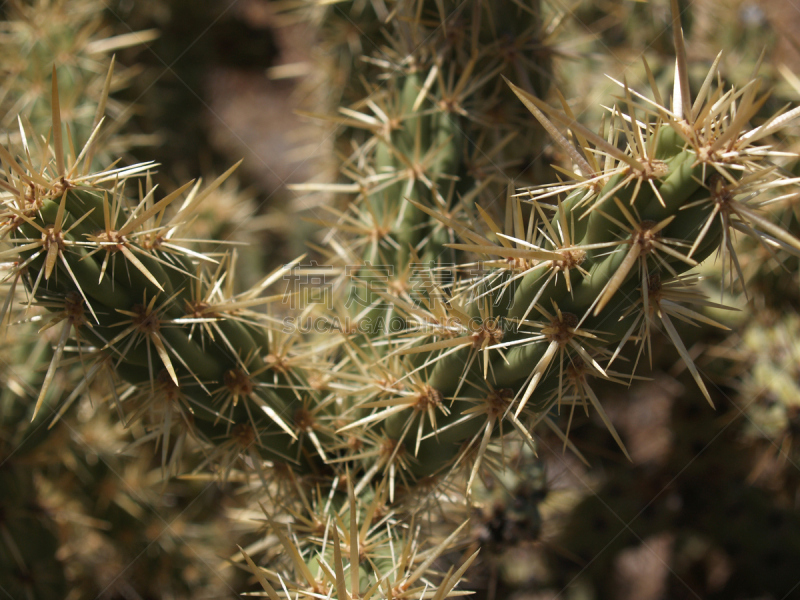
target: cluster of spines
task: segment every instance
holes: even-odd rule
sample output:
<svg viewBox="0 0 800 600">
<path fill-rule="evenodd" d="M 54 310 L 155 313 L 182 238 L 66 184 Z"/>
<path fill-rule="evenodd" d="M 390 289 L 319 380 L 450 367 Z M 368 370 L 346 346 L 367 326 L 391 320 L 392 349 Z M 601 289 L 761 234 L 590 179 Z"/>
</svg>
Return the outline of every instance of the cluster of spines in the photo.
<svg viewBox="0 0 800 600">
<path fill-rule="evenodd" d="M 457 452 L 452 440 L 491 435 L 477 415 L 490 414 L 458 403 L 460 394 L 493 397 L 498 390 L 512 389 L 514 400 L 501 416 L 537 420 L 564 401 L 595 407 L 621 444 L 588 381 L 593 377 L 622 380 L 634 377 L 608 370 L 630 340 L 639 343 L 639 356 L 648 351 L 653 327 L 664 328 L 709 402 L 710 397 L 674 322 L 715 324 L 702 310 L 715 306 L 704 298 L 686 272 L 722 246 L 723 263 L 738 264 L 730 238 L 734 229 L 797 252 L 798 241 L 759 214 L 748 191 L 780 188 L 794 183 L 766 164 L 769 151 L 755 143 L 795 116 L 795 112 L 774 117 L 754 130 L 745 125 L 762 103 L 755 84 L 727 92 L 714 86 L 715 64 L 694 100 L 690 100 L 684 62 L 679 62 L 672 103 L 667 107 L 654 86 L 652 101 L 623 87 L 622 105 L 612 109 L 609 126 L 597 134 L 578 124 L 566 105 L 562 114 L 519 88 L 510 86 L 528 108 L 563 145 L 577 165 L 569 183 L 535 189 L 509 201 L 507 228 L 499 227 L 488 212 L 477 206 L 479 225 L 463 202 L 452 212 L 442 201 L 443 181 L 458 177 L 458 187 L 470 185 L 459 173 L 444 171 L 426 184 L 425 167 L 452 153 L 449 147 L 421 143 L 430 100 L 436 97 L 421 76 L 405 75 L 396 93 L 402 117 L 388 134 L 378 131 L 359 158 L 375 176 L 356 179 L 355 189 L 362 190 L 351 214 L 389 219 L 365 247 L 368 224 L 357 230 L 354 217 L 340 212 L 339 235 L 332 244 L 338 256 L 356 263 L 354 280 L 363 286 L 376 262 L 399 272 L 369 298 L 387 316 L 379 321 L 373 308 L 356 313 L 355 320 L 377 320 L 384 328 L 371 327 L 369 343 L 382 358 L 373 369 L 376 383 L 388 379 L 377 372 L 397 367 L 384 397 L 356 400 L 346 432 L 365 425 L 401 437 L 414 459 L 404 465 L 420 475 L 451 463 Z M 417 250 L 439 256 L 447 249 L 481 255 L 484 277 L 469 277 L 475 263 L 462 266 L 434 264 L 415 289 L 407 279 Z M 584 150 L 576 150 L 552 121 L 568 126 Z M 389 177 L 400 167 L 383 163 L 387 156 L 394 163 L 408 164 L 406 181 Z M 425 233 L 436 221 L 445 235 L 438 245 Z M 567 197 L 554 207 L 544 202 L 560 193 Z M 684 57 L 679 24 L 675 26 L 676 46 Z M 441 464 L 427 457 L 434 445 Z M 421 160 L 419 149 L 430 148 L 427 162 Z M 426 243 L 407 251 L 416 239 Z M 419 196 L 420 182 L 430 193 Z"/>
</svg>

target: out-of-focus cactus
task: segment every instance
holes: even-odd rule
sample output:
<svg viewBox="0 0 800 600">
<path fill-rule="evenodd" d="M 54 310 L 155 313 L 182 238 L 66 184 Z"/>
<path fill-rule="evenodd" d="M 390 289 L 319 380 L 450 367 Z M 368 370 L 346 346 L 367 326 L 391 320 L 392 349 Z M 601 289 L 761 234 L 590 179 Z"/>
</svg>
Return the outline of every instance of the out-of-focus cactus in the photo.
<svg viewBox="0 0 800 600">
<path fill-rule="evenodd" d="M 697 394 L 684 394 L 679 386 L 651 385 L 651 393 L 667 404 L 661 424 L 670 435 L 662 447 L 657 461 L 639 461 L 636 466 L 606 463 L 601 484 L 591 490 L 570 513 L 554 544 L 561 550 L 550 553 L 551 570 L 556 574 L 553 585 L 567 597 L 643 598 L 699 596 L 705 598 L 746 598 L 791 596 L 797 581 L 793 568 L 798 556 L 798 519 L 796 502 L 776 478 L 763 472 L 765 465 L 783 462 L 781 457 L 765 462 L 757 446 L 752 445 L 754 425 L 764 426 L 752 411 L 747 418 L 741 411 L 757 404 L 747 390 L 734 403 L 724 396 L 733 392 L 728 388 L 714 394 L 720 406 L 717 412 L 704 411 Z M 630 589 L 636 567 L 647 570 L 647 578 L 638 578 L 648 592 Z"/>
<path fill-rule="evenodd" d="M 147 43 L 158 35 L 155 31 L 128 32 L 113 37 L 103 18 L 104 3 L 93 0 L 70 2 L 64 0 L 22 1 L 9 3 L 5 8 L 5 18 L 0 25 L 0 122 L 3 128 L 18 137 L 17 119 L 40 126 L 50 119 L 51 72 L 54 64 L 60 67 L 61 110 L 63 118 L 70 123 L 72 135 L 76 144 L 84 144 L 97 124 L 96 110 L 101 101 L 105 107 L 106 125 L 92 146 L 118 156 L 134 145 L 151 142 L 152 138 L 141 135 L 117 133 L 133 115 L 133 107 L 107 95 L 126 86 L 137 69 L 119 66 L 108 77 L 108 57 L 118 50 Z M 106 147 L 102 142 L 110 143 L 111 138 L 114 145 Z"/>
<path fill-rule="evenodd" d="M 748 368 L 741 379 L 737 405 L 747 419 L 742 435 L 754 448 L 755 459 L 748 480 L 769 488 L 782 495 L 792 506 L 796 503 L 800 489 L 800 480 L 794 467 L 799 459 L 797 439 L 800 425 L 800 403 L 798 393 L 798 366 L 800 362 L 800 352 L 796 340 L 800 325 L 797 313 L 787 309 L 783 314 L 773 311 L 765 311 L 748 325 L 736 339 L 739 362 Z M 792 278 L 796 286 L 798 279 Z"/>
<path fill-rule="evenodd" d="M 42 508 L 30 502 L 35 495 L 33 476 L 30 470 L 6 465 L 0 472 L 3 493 L 0 499 L 0 530 L 2 537 L 0 544 L 0 578 L 4 592 L 13 598 L 51 598 L 64 597 L 67 589 L 62 566 L 56 558 L 58 543 L 53 522 Z"/>
<path fill-rule="evenodd" d="M 355 143 L 365 150 L 380 140 L 386 144 L 376 165 L 388 177 L 389 169 L 408 169 L 410 164 L 386 164 L 400 161 L 397 151 L 409 153 L 413 147 L 415 119 L 402 123 L 418 111 L 426 117 L 418 134 L 419 154 L 414 161 L 434 161 L 434 154 L 451 154 L 448 165 L 424 164 L 424 171 L 439 170 L 433 180 L 443 198 L 453 194 L 469 195 L 473 180 L 484 186 L 494 179 L 503 188 L 507 177 L 520 178 L 531 183 L 543 180 L 542 154 L 545 140 L 540 129 L 533 124 L 499 76 L 512 78 L 527 91 L 542 97 L 552 88 L 554 62 L 559 53 L 557 42 L 563 16 L 540 0 L 461 3 L 399 0 L 353 1 L 329 3 L 306 0 L 298 4 L 308 19 L 318 24 L 322 56 L 308 69 L 326 79 L 323 107 L 315 107 L 314 113 L 339 111 L 339 117 L 329 117 L 344 133 L 339 153 L 349 156 Z M 345 167 L 347 172 L 364 166 L 358 150 Z M 395 146 L 403 136 L 412 146 Z M 491 198 L 497 189 L 478 190 Z M 450 135 L 450 150 L 441 147 Z M 436 182 L 443 175 L 447 180 Z"/>
</svg>

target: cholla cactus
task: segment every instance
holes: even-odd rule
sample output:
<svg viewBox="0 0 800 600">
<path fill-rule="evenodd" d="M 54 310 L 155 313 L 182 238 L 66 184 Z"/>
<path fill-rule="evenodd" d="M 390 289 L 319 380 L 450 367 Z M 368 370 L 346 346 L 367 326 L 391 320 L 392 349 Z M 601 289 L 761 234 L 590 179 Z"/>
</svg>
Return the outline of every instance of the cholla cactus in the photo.
<svg viewBox="0 0 800 600">
<path fill-rule="evenodd" d="M 341 214 L 342 232 L 359 231 L 352 243 L 335 240 L 338 254 L 358 263 L 366 232 L 373 241 L 364 257 L 368 263 L 386 265 L 394 270 L 384 291 L 374 290 L 368 308 L 349 320 L 378 339 L 373 380 L 395 382 L 374 397 L 358 391 L 353 399 L 352 422 L 341 431 L 384 428 L 390 439 L 400 438 L 419 460 L 405 466 L 417 475 L 429 475 L 459 460 L 458 440 L 486 444 L 498 424 L 510 419 L 510 426 L 526 431 L 528 423 L 548 419 L 551 408 L 563 404 L 592 406 L 615 433 L 590 385 L 591 378 L 626 379 L 630 376 L 608 370 L 628 342 L 636 339 L 640 355 L 648 353 L 653 327 L 663 327 L 710 403 L 710 397 L 673 321 L 711 322 L 701 311 L 708 304 L 687 271 L 720 248 L 726 272 L 738 265 L 730 239 L 734 228 L 796 252 L 800 246 L 792 236 L 760 215 L 756 207 L 768 191 L 794 183 L 766 163 L 768 149 L 756 144 L 796 114 L 783 115 L 751 131 L 744 126 L 760 105 L 755 82 L 739 93 L 715 89 L 713 68 L 695 99 L 690 98 L 680 35 L 676 28 L 676 45 L 681 49 L 672 104 L 665 106 L 656 88 L 653 100 L 633 102 L 634 93 L 623 86 L 623 107 L 613 107 L 608 127 L 598 135 L 513 85 L 516 94 L 561 143 L 577 165 L 570 182 L 533 189 L 509 198 L 505 229 L 478 205 L 478 223 L 465 201 L 451 207 L 442 195 L 442 177 L 434 166 L 447 157 L 451 147 L 426 144 L 417 123 L 431 110 L 424 101 L 433 93 L 411 77 L 399 97 L 400 127 L 391 133 L 390 159 L 412 167 L 407 170 L 382 164 L 384 137 L 376 134 L 374 154 L 365 154 L 368 175 L 357 179 L 360 196 L 350 215 Z M 483 260 L 424 268 L 418 263 L 417 282 L 411 281 L 406 248 L 414 243 L 431 258 L 442 256 L 446 249 L 477 254 Z M 383 185 L 379 173 L 396 173 L 395 178 L 409 177 L 405 190 Z M 568 126 L 584 150 L 574 149 L 552 121 Z M 381 322 L 374 308 L 381 305 L 386 316 Z M 435 238 L 437 220 L 445 236 Z M 544 200 L 567 196 L 553 205 Z M 369 279 L 364 269 L 355 278 Z M 430 148 L 423 158 L 418 148 Z"/>
<path fill-rule="evenodd" d="M 723 270 L 741 275 L 731 231 L 743 231 L 764 244 L 798 254 L 800 242 L 760 213 L 758 206 L 796 183 L 770 162 L 782 156 L 762 142 L 799 114 L 792 110 L 751 129 L 747 123 L 763 102 L 755 80 L 739 91 L 719 88 L 713 68 L 694 98 L 690 93 L 677 7 L 673 1 L 673 28 L 678 57 L 672 101 L 666 104 L 655 85 L 650 99 L 621 85 L 622 97 L 598 133 L 579 124 L 566 103 L 559 112 L 534 95 L 534 82 L 497 83 L 500 72 L 519 78 L 502 51 L 505 38 L 495 30 L 482 42 L 484 11 L 521 35 L 536 27 L 537 5 L 475 3 L 472 14 L 458 13 L 473 37 L 415 46 L 429 31 L 459 32 L 435 4 L 398 1 L 385 65 L 386 85 L 344 113 L 347 122 L 367 131 L 342 170 L 353 182 L 331 187 L 355 194 L 347 210 L 330 209 L 330 266 L 287 264 L 242 293 L 235 288 L 235 254 L 198 251 L 183 234 L 201 205 L 233 169 L 205 188 L 189 183 L 162 197 L 150 184 L 147 164 L 98 171 L 85 164 L 92 142 L 75 153 L 64 140 L 56 79 L 52 77 L 53 145 L 31 135 L 17 157 L 3 149 L 3 237 L 7 244 L 9 299 L 24 287 L 34 305 L 47 310 L 57 338 L 31 417 L 40 415 L 58 372 L 71 362 L 82 363 L 81 390 L 99 373 L 113 373 L 111 400 L 128 423 L 143 424 L 145 439 L 159 445 L 165 475 L 181 471 L 181 449 L 197 443 L 207 455 L 196 470 L 212 467 L 222 479 L 244 478 L 273 499 L 266 511 L 269 535 L 277 538 L 290 560 L 274 569 L 260 570 L 246 548 L 235 560 L 246 562 L 269 597 L 443 598 L 451 595 L 474 555 L 443 576 L 434 563 L 458 543 L 463 529 L 442 518 L 443 535 L 423 550 L 415 524 L 421 499 L 443 492 L 470 498 L 483 471 L 503 465 L 492 446 L 512 433 L 534 448 L 539 429 L 548 427 L 577 453 L 568 436 L 574 410 L 596 411 L 622 449 L 624 445 L 593 388 L 593 379 L 624 383 L 637 376 L 642 355 L 650 356 L 654 328 L 663 328 L 708 402 L 712 400 L 675 323 L 714 323 L 702 310 L 712 305 L 699 291 L 691 268 L 719 251 Z M 503 154 L 507 136 L 495 141 L 486 114 L 511 91 L 575 162 L 561 183 L 517 190 L 502 180 L 502 167 L 484 178 L 468 164 L 477 151 L 492 161 Z M 276 298 L 262 294 L 280 279 L 321 275 L 331 281 L 292 321 L 256 309 L 283 300 L 303 301 L 303 288 Z M 498 187 L 508 210 L 501 227 L 491 206 Z M 280 501 L 292 522 L 290 534 L 272 512 Z M 304 336 L 298 327 L 307 317 L 313 325 L 322 336 Z M 570 409 L 565 433 L 556 421 L 562 406 Z M 633 368 L 621 371 L 622 358 L 633 352 Z M 4 304 L 3 322 L 11 315 L 11 301 Z M 473 136 L 471 119 L 485 129 Z M 574 145 L 559 127 L 569 127 Z"/>
<path fill-rule="evenodd" d="M 543 150 L 543 137 L 499 77 L 504 75 L 515 80 L 524 90 L 543 97 L 553 85 L 553 61 L 560 53 L 557 42 L 565 16 L 539 0 L 462 3 L 397 0 L 361 0 L 332 3 L 304 0 L 298 4 L 309 21 L 319 24 L 320 55 L 311 67 L 312 81 L 324 78 L 322 107 L 313 112 L 340 112 L 336 117 L 326 116 L 343 131 L 340 153 L 349 157 L 356 144 L 367 149 L 380 138 L 388 144 L 377 167 L 384 170 L 409 168 L 408 164 L 388 164 L 401 158 L 388 147 L 413 143 L 416 118 L 399 128 L 401 122 L 419 112 L 427 117 L 420 124 L 421 159 L 439 152 L 448 165 L 424 165 L 449 176 L 458 175 L 464 185 L 519 176 L 532 183 L 544 175 L 538 159 Z M 448 147 L 457 150 L 447 159 L 448 150 L 439 147 L 452 134 Z M 350 157 L 356 170 L 363 165 L 355 154 Z M 463 185 L 455 185 L 456 193 L 468 194 Z M 408 77 L 418 81 L 406 85 Z"/>
</svg>

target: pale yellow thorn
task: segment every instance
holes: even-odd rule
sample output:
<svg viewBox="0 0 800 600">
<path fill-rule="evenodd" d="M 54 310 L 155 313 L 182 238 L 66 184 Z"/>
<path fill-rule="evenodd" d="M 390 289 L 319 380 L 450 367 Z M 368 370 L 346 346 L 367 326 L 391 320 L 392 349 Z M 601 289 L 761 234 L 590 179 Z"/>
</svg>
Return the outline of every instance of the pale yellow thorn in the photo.
<svg viewBox="0 0 800 600">
<path fill-rule="evenodd" d="M 648 64 L 644 55 L 642 55 L 642 59 L 644 68 L 647 75 L 648 81 L 650 85 L 656 105 L 664 108 L 664 104 L 659 91 L 658 86 L 655 81 L 655 78 Z"/>
<path fill-rule="evenodd" d="M 624 454 L 629 461 L 633 462 L 627 450 L 609 417 L 605 412 L 599 400 L 593 390 L 589 387 L 585 386 L 584 390 L 591 403 L 597 411 L 601 419 Z"/>
<path fill-rule="evenodd" d="M 267 510 L 261 502 L 258 502 L 272 530 L 279 539 L 283 547 L 289 555 L 296 569 L 306 581 L 309 586 L 315 587 L 317 583 L 307 564 L 297 548 L 281 529 L 278 523 L 274 521 Z"/>
<path fill-rule="evenodd" d="M 688 77 L 688 68 L 685 44 L 682 27 L 680 19 L 680 9 L 678 4 L 678 0 L 670 0 L 672 19 L 673 40 L 676 56 L 676 63 L 674 99 L 675 104 L 674 108 L 674 112 L 688 121 L 691 117 L 692 109 L 690 99 L 690 93 Z"/>
<path fill-rule="evenodd" d="M 602 310 L 617 291 L 640 256 L 641 252 L 641 245 L 637 242 L 631 243 L 631 245 L 625 257 L 613 275 L 606 284 L 600 297 L 595 307 L 593 315 L 597 316 Z"/>
<path fill-rule="evenodd" d="M 42 384 L 38 398 L 32 415 L 31 422 L 34 421 L 42 405 L 56 373 L 59 364 L 71 330 L 70 320 L 66 319 L 62 328 L 61 334 L 44 380 Z"/>
<path fill-rule="evenodd" d="M 100 101 L 97 107 L 92 126 L 93 133 L 86 145 L 86 155 L 84 167 L 84 175 L 90 173 L 95 149 L 95 137 L 104 118 L 105 109 L 110 90 L 115 62 L 115 56 L 112 56 L 101 95 Z"/>
<path fill-rule="evenodd" d="M 524 248 L 516 248 L 480 245 L 468 244 L 444 244 L 445 247 L 483 254 L 490 254 L 499 256 L 505 258 L 517 258 L 533 260 L 550 261 L 562 260 L 563 256 L 560 253 L 543 250 L 531 250 Z M 509 236 L 498 236 L 503 241 Z"/>
<path fill-rule="evenodd" d="M 242 547 L 237 545 L 241 553 L 248 565 L 251 571 L 267 594 L 270 600 L 282 600 L 278 594 L 265 577 L 260 569 L 252 560 Z"/>
<path fill-rule="evenodd" d="M 49 279 L 56 264 L 59 254 L 59 249 L 57 244 L 51 243 L 47 249 L 45 263 L 45 275 L 44 273 L 45 280 L 49 280 Z"/>
<path fill-rule="evenodd" d="M 128 260 L 152 283 L 161 291 L 165 291 L 158 281 L 125 244 L 121 244 L 119 249 Z"/>
<path fill-rule="evenodd" d="M 692 113 L 691 122 L 695 122 L 698 117 L 715 75 L 722 56 L 722 50 L 717 55 L 699 91 L 692 107 Z"/>
<path fill-rule="evenodd" d="M 569 105 L 569 104 L 559 89 L 555 89 L 565 114 L 572 120 L 576 121 L 576 118 Z M 591 173 L 600 171 L 600 169 L 594 154 L 590 152 L 586 152 L 585 157 L 591 166 L 591 171 L 583 174 L 588 177 Z M 574 132 L 574 133 L 579 145 L 583 148 L 588 148 L 589 146 L 588 142 L 579 130 Z"/>
<path fill-rule="evenodd" d="M 146 44 L 155 40 L 161 35 L 161 30 L 153 28 L 139 31 L 122 34 L 106 38 L 96 40 L 87 44 L 85 49 L 88 54 L 104 54 L 127 48 L 134 46 Z"/>
<path fill-rule="evenodd" d="M 411 110 L 414 112 L 418 111 L 437 76 L 438 72 L 438 65 L 434 64 L 424 82 L 414 102 Z"/>
<path fill-rule="evenodd" d="M 285 422 L 277 413 L 274 409 L 265 403 L 259 405 L 262 411 L 268 415 L 281 429 L 289 435 L 295 440 L 297 440 L 297 436 L 292 430 Z"/>
<path fill-rule="evenodd" d="M 348 501 L 350 513 L 350 560 L 351 582 L 351 592 L 354 598 L 360 597 L 359 579 L 359 557 L 360 553 L 359 546 L 359 535 L 355 496 L 351 478 L 349 475 L 349 467 L 347 470 Z M 370 512 L 375 504 L 373 500 L 373 506 L 370 507 Z"/>
<path fill-rule="evenodd" d="M 347 592 L 345 582 L 344 568 L 340 542 L 339 538 L 338 529 L 335 523 L 332 526 L 332 532 L 334 551 L 334 556 L 333 558 L 335 574 L 335 583 L 339 600 L 349 600 L 351 596 Z M 358 572 L 357 565 L 350 564 L 351 570 L 355 569 L 356 573 Z M 351 515 L 351 519 L 355 519 L 355 515 Z"/>
<path fill-rule="evenodd" d="M 88 172 L 88 166 L 91 161 L 89 155 L 89 151 L 93 146 L 97 136 L 106 117 L 102 117 L 97 125 L 94 126 L 89 138 L 81 150 L 69 172 L 66 178 L 71 178 L 81 161 L 86 157 L 87 163 L 84 173 Z"/>
<path fill-rule="evenodd" d="M 714 404 L 706 387 L 698 371 L 696 366 L 673 324 L 667 314 L 663 309 L 660 314 L 662 323 L 667 331 L 669 337 L 681 357 L 684 361 L 692 376 L 706 399 L 712 408 L 714 408 Z"/>
<path fill-rule="evenodd" d="M 223 173 L 219 176 L 206 188 L 199 194 L 191 202 L 187 200 L 175 216 L 173 220 L 176 221 L 180 220 L 186 210 L 198 206 L 226 181 L 238 168 L 243 163 L 244 159 L 240 159 Z"/>
<path fill-rule="evenodd" d="M 403 584 L 407 589 L 414 582 L 425 574 L 427 570 L 451 545 L 453 541 L 457 538 L 461 531 L 470 521 L 465 521 L 442 542 L 437 547 L 430 551 L 429 555 L 412 574 L 407 577 Z"/>
<path fill-rule="evenodd" d="M 447 575 L 444 580 L 434 596 L 433 596 L 432 600 L 440 600 L 457 595 L 468 595 L 472 592 L 465 592 L 453 594 L 451 593 L 453 589 L 461 580 L 464 574 L 476 558 L 481 549 L 477 549 L 454 573 Z"/>
<path fill-rule="evenodd" d="M 189 187 L 194 183 L 193 179 L 166 196 L 160 201 L 153 205 L 133 219 L 124 224 L 122 228 L 118 232 L 120 236 L 128 236 L 133 230 L 155 214 L 164 209 Z"/>
<path fill-rule="evenodd" d="M 543 375 L 549 366 L 559 348 L 559 342 L 555 341 L 551 341 L 547 349 L 539 361 L 534 369 L 533 376 L 523 396 L 517 409 L 513 415 L 517 419 L 531 397 Z"/>
<path fill-rule="evenodd" d="M 409 348 L 396 352 L 397 355 L 403 355 L 420 353 L 424 352 L 426 353 L 447 348 L 471 345 L 473 340 L 469 337 L 460 337 L 447 340 L 443 340 Z"/>
<path fill-rule="evenodd" d="M 534 97 L 516 86 L 504 77 L 506 83 L 510 86 L 512 90 L 540 123 L 548 133 L 570 157 L 573 163 L 577 165 L 582 175 L 588 176 L 594 172 L 589 164 L 586 160 L 558 130 L 542 111 L 536 105 Z"/>
<path fill-rule="evenodd" d="M 740 218 L 744 216 L 748 222 L 754 224 L 762 230 L 795 249 L 800 252 L 800 241 L 787 231 L 767 220 L 741 203 L 737 202 L 735 207 L 735 211 Z"/>
<path fill-rule="evenodd" d="M 708 151 L 711 153 L 718 151 L 725 143 L 740 135 L 746 124 L 760 109 L 769 97 L 769 92 L 756 101 L 752 101 L 752 98 L 758 90 L 756 85 L 753 92 L 745 97 L 739 106 L 735 117 L 724 133 L 718 138 L 714 142 Z"/>
<path fill-rule="evenodd" d="M 531 112 L 537 117 L 551 136 L 558 135 L 565 145 L 564 149 L 579 167 L 585 176 L 593 173 L 587 161 L 563 137 L 544 114 L 544 110 L 553 118 L 572 130 L 575 134 L 579 132 L 600 149 L 620 161 L 625 163 L 640 172 L 645 170 L 644 166 L 633 157 L 627 154 L 575 120 L 553 109 L 541 100 L 518 88 L 506 80 L 514 92 Z"/>
<path fill-rule="evenodd" d="M 5 147 L 4 145 L 0 144 L 0 158 L 3 162 L 8 164 L 9 168 L 16 172 L 22 181 L 26 183 L 30 183 L 32 179 L 42 185 L 47 186 L 49 182 L 34 172 L 28 173 L 20 166 Z"/>
<path fill-rule="evenodd" d="M 493 233 L 499 236 L 503 232 L 487 212 L 477 203 L 475 206 L 484 221 Z M 500 239 L 500 243 L 509 248 L 512 247 L 510 243 L 501 238 Z"/>
<path fill-rule="evenodd" d="M 166 349 L 161 339 L 157 334 L 149 337 L 156 348 L 157 352 L 169 374 L 173 382 L 177 387 L 179 384 L 177 376 Z"/>
<path fill-rule="evenodd" d="M 495 418 L 490 417 L 486 422 L 475 462 L 471 471 L 466 488 L 466 494 L 468 498 L 471 498 L 473 483 L 476 477 L 491 436 L 494 426 Z"/>
<path fill-rule="evenodd" d="M 65 173 L 64 154 L 60 108 L 57 75 L 55 65 L 53 65 L 52 72 L 52 119 L 54 148 L 57 172 L 60 177 L 64 177 Z"/>
</svg>

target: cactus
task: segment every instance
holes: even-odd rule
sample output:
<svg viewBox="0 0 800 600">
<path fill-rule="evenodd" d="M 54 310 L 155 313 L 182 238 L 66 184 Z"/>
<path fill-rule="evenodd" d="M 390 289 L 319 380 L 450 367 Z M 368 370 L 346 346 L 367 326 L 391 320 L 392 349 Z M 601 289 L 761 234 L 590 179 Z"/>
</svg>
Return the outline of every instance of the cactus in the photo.
<svg viewBox="0 0 800 600">
<path fill-rule="evenodd" d="M 594 407 L 622 446 L 590 383 L 592 378 L 625 380 L 631 376 L 607 371 L 629 341 L 637 340 L 639 355 L 649 353 L 653 328 L 664 328 L 709 403 L 710 396 L 674 322 L 713 323 L 700 309 L 709 305 L 686 272 L 720 248 L 726 271 L 739 264 L 730 241 L 733 228 L 797 253 L 797 240 L 759 214 L 756 200 L 742 198 L 751 191 L 792 183 L 760 160 L 764 150 L 753 143 L 795 116 L 794 111 L 748 131 L 744 125 L 763 100 L 753 84 L 737 95 L 715 89 L 713 68 L 696 99 L 690 97 L 684 62 L 678 64 L 673 104 L 665 107 L 654 87 L 654 100 L 633 102 L 634 93 L 623 86 L 625 114 L 615 106 L 608 127 L 599 135 L 578 124 L 569 112 L 558 112 L 511 83 L 513 92 L 563 145 L 578 167 L 571 182 L 528 190 L 508 199 L 507 226 L 502 230 L 487 211 L 476 205 L 478 225 L 468 205 L 448 210 L 432 177 L 433 202 L 416 192 L 419 181 L 411 178 L 404 190 L 375 186 L 365 177 L 357 180 L 363 211 L 352 214 L 378 220 L 388 212 L 392 219 L 389 227 L 371 229 L 380 240 L 365 255 L 345 254 L 347 261 L 380 262 L 398 271 L 382 290 L 374 290 L 368 304 L 388 304 L 380 353 L 373 381 L 386 380 L 378 371 L 397 364 L 392 380 L 408 383 L 399 397 L 353 399 L 353 421 L 342 430 L 383 427 L 391 439 L 402 439 L 408 452 L 425 459 L 408 466 L 417 476 L 430 475 L 459 460 L 459 442 L 487 443 L 499 421 L 511 418 L 513 427 L 525 432 L 532 421 L 547 420 L 551 408 L 565 403 Z M 415 149 L 431 147 L 421 133 L 426 127 L 408 115 L 408 105 L 428 115 L 421 84 L 408 77 L 412 89 L 396 92 L 404 126 L 392 133 L 392 150 L 402 164 L 418 164 L 414 172 L 435 173 L 435 162 L 450 149 L 434 145 L 424 161 Z M 424 238 L 420 248 L 436 258 L 446 250 L 477 254 L 483 262 L 436 266 L 427 272 L 422 298 L 414 298 L 404 248 Z M 380 136 L 376 136 L 373 173 L 386 172 Z M 425 237 L 435 220 L 457 243 Z M 584 150 L 575 150 L 553 122 L 568 126 Z M 364 311 L 355 317 L 374 323 L 361 329 L 376 338 L 375 313 Z M 355 218 L 342 214 L 342 233 L 355 229 Z M 347 244 L 337 240 L 338 253 L 347 252 Z M 544 199 L 566 196 L 554 206 Z M 500 400 L 505 389 L 511 390 L 511 397 Z M 675 42 L 683 57 L 680 33 Z M 453 279 L 440 284 L 444 272 Z M 523 197 L 533 208 L 523 208 Z"/>
<path fill-rule="evenodd" d="M 674 45 L 678 56 L 672 101 L 667 104 L 654 83 L 650 99 L 621 84 L 622 98 L 598 133 L 580 124 L 566 101 L 558 111 L 542 100 L 548 82 L 521 79 L 520 59 L 503 44 L 540 31 L 539 4 L 475 2 L 473 11 L 446 16 L 441 3 L 398 1 L 393 6 L 385 64 L 373 65 L 384 83 L 333 121 L 366 130 L 342 168 L 350 182 L 329 187 L 353 193 L 347 209 L 327 208 L 326 266 L 293 261 L 241 292 L 236 283 L 236 253 L 210 251 L 184 234 L 202 206 L 236 166 L 205 187 L 190 182 L 165 195 L 152 185 L 148 163 L 102 170 L 91 165 L 92 136 L 76 153 L 63 132 L 56 69 L 52 77 L 52 145 L 25 130 L 18 155 L 3 148 L 3 258 L 10 261 L 2 322 L 8 323 L 23 290 L 45 317 L 55 341 L 31 407 L 4 400 L 4 420 L 34 422 L 51 409 L 59 419 L 80 399 L 78 391 L 57 408 L 52 397 L 57 375 L 78 363 L 77 390 L 89 390 L 100 373 L 110 374 L 109 402 L 144 443 L 158 447 L 163 476 L 212 470 L 221 481 L 237 482 L 268 499 L 261 538 L 278 540 L 280 553 L 254 541 L 230 560 L 248 568 L 268 597 L 449 597 L 476 556 L 470 551 L 445 575 L 438 566 L 464 539 L 464 525 L 431 517 L 430 503 L 448 492 L 473 501 L 485 471 L 501 470 L 506 457 L 494 447 L 515 436 L 535 451 L 542 431 L 549 431 L 583 459 L 570 434 L 576 409 L 597 414 L 627 458 L 629 454 L 596 389 L 605 381 L 624 385 L 640 375 L 643 355 L 652 363 L 655 330 L 664 330 L 705 400 L 713 400 L 680 330 L 682 324 L 721 326 L 704 311 L 722 307 L 704 297 L 692 268 L 719 253 L 723 282 L 744 277 L 732 233 L 744 232 L 763 245 L 797 255 L 800 241 L 761 213 L 761 204 L 789 198 L 795 181 L 769 162 L 782 156 L 763 141 L 792 123 L 798 110 L 778 114 L 752 129 L 748 123 L 764 102 L 755 80 L 739 91 L 719 88 L 714 65 L 696 95 L 691 95 L 676 1 L 672 3 Z M 487 116 L 498 107 L 506 113 L 530 112 L 575 164 L 558 184 L 516 187 L 504 165 L 525 155 Z M 263 295 L 275 284 L 295 278 L 303 285 L 283 294 Z M 478 153 L 497 165 L 488 176 L 470 162 Z M 298 314 L 281 315 L 279 301 L 300 303 Z M 324 333 L 306 336 L 298 329 L 305 318 Z M 2 506 L 5 514 L 21 505 L 14 497 Z M 35 553 L 19 548 L 26 569 Z M 517 117 L 505 115 L 503 129 L 512 130 Z M 504 199 L 505 219 L 490 204 Z M 131 528 L 124 514 L 114 524 Z M 202 459 L 184 452 L 199 447 Z"/>
</svg>

